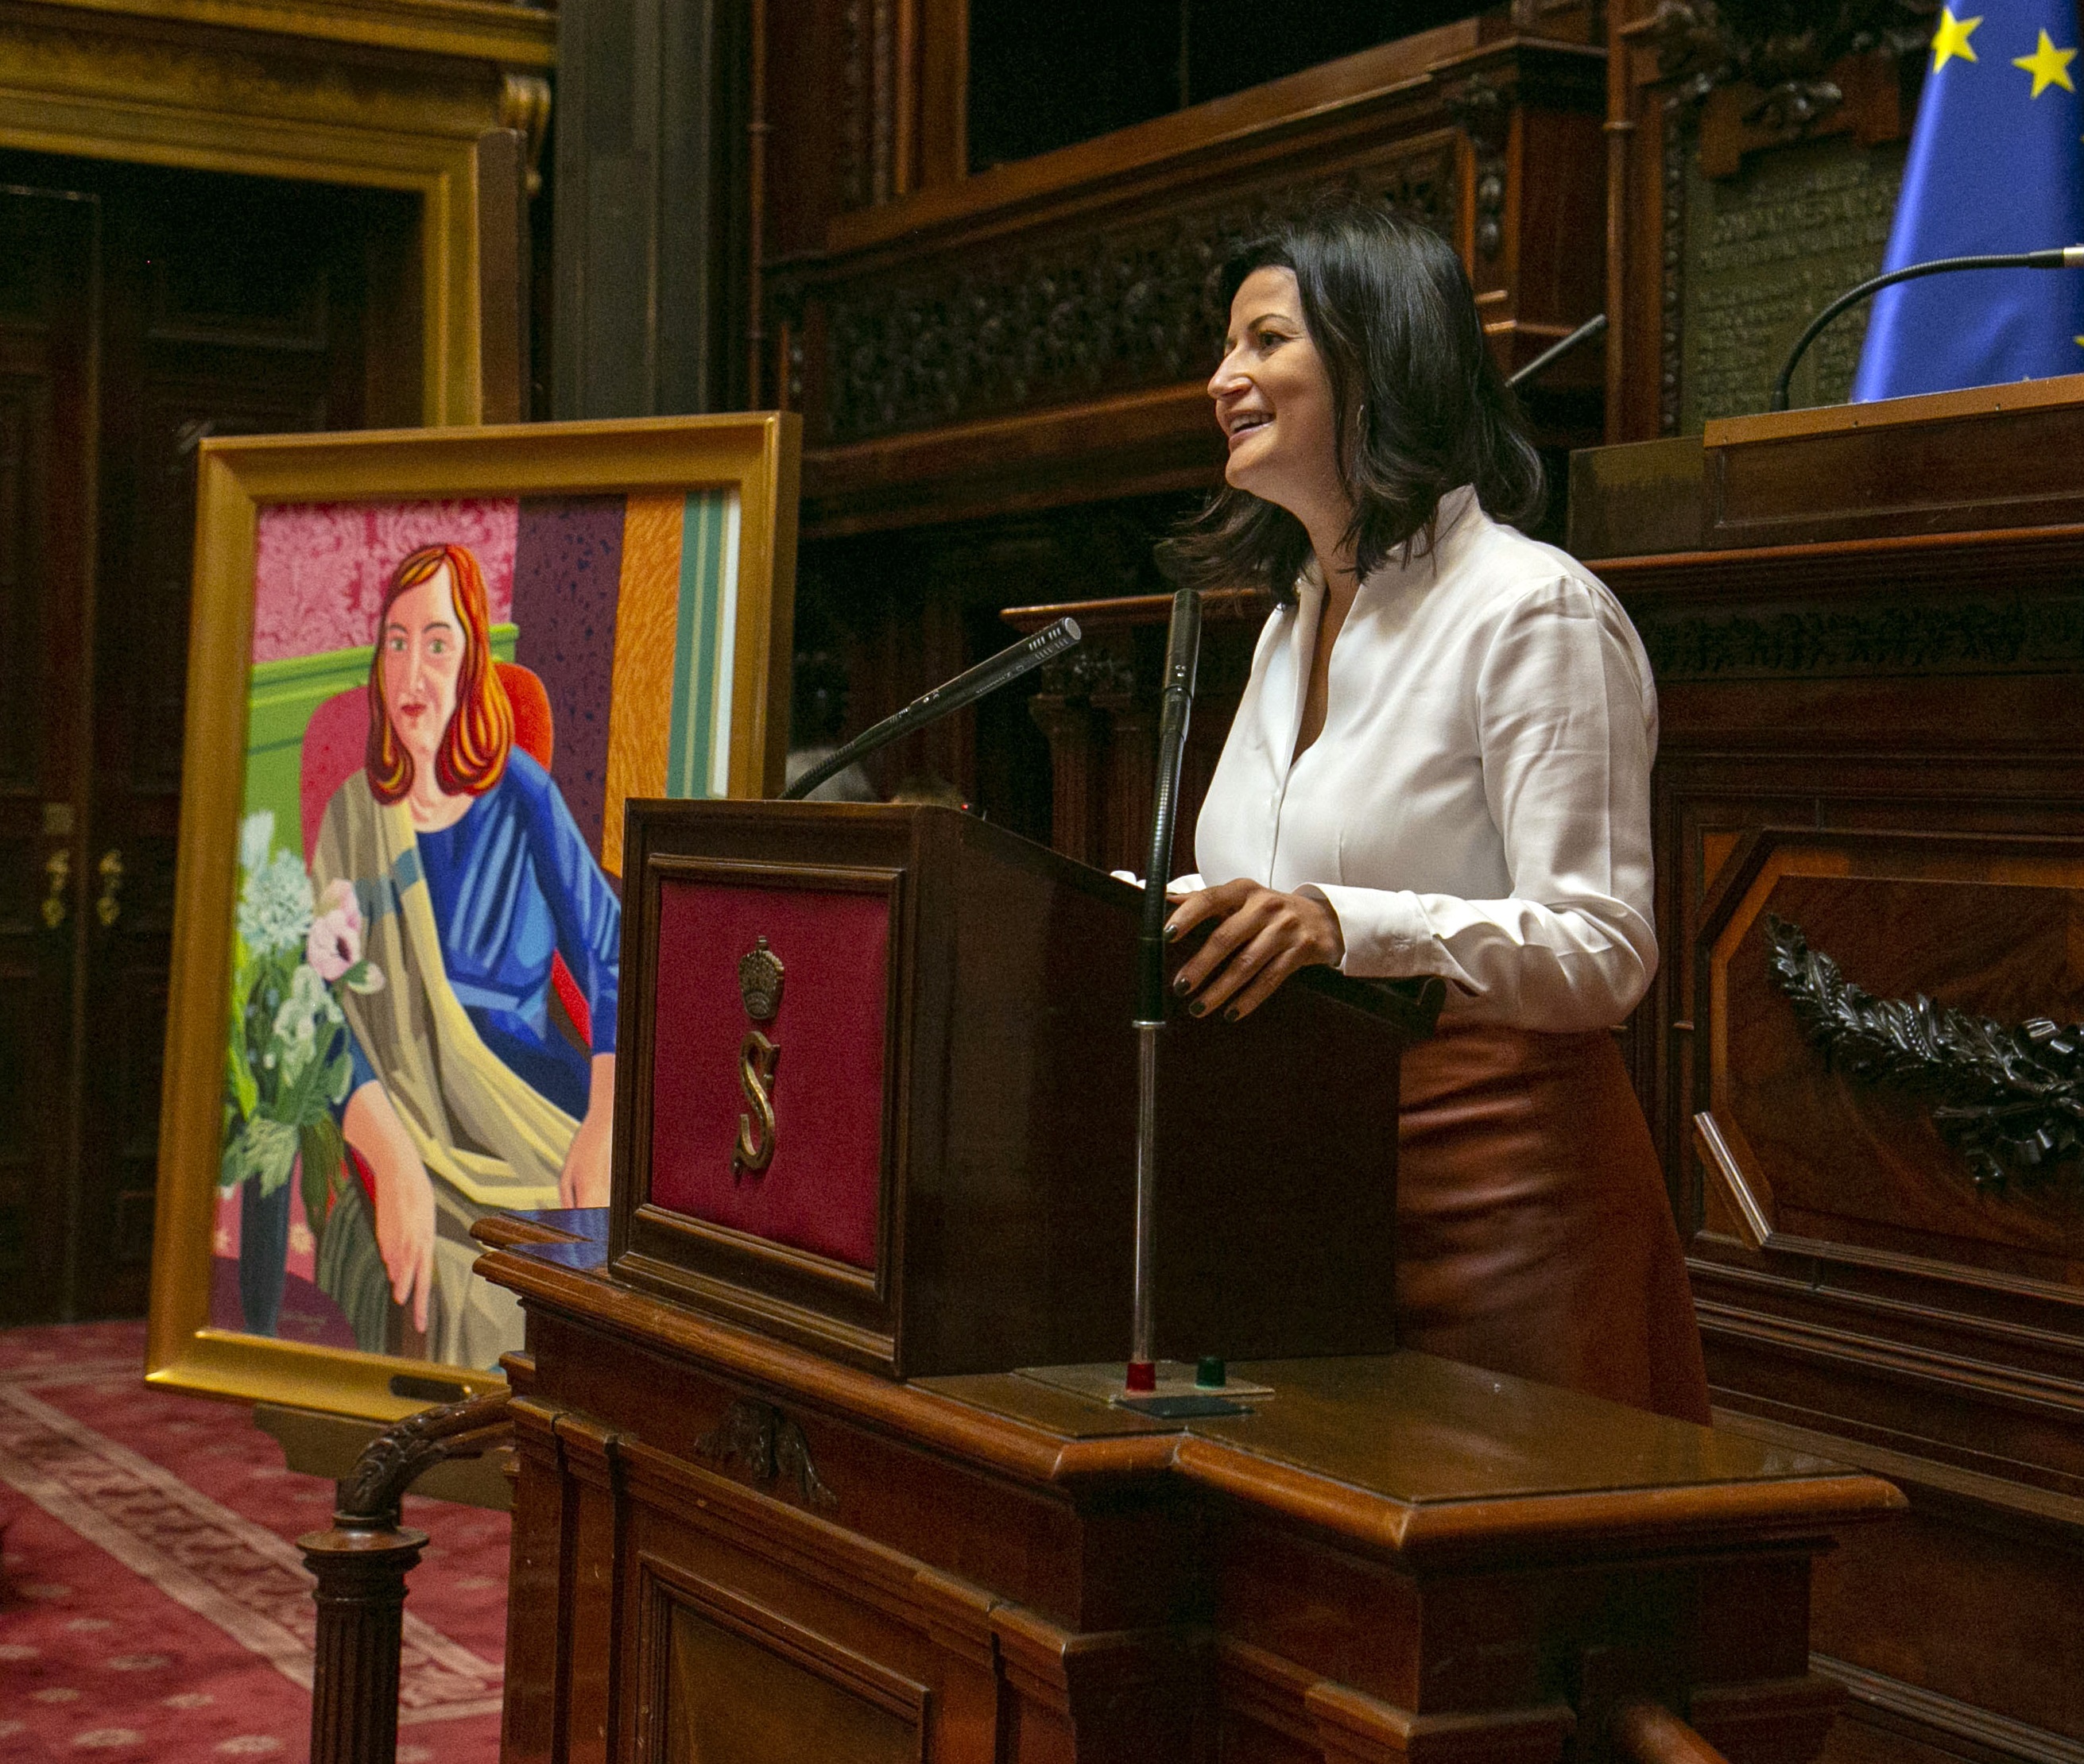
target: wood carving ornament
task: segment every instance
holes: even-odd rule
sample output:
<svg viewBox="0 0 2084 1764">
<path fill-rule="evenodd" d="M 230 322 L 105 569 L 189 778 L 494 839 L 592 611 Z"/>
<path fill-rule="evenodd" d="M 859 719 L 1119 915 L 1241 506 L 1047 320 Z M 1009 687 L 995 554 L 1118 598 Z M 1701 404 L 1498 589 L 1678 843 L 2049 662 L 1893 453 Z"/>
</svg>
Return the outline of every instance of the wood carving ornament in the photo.
<svg viewBox="0 0 2084 1764">
<path fill-rule="evenodd" d="M 775 1148 L 776 1125 L 772 1095 L 781 1049 L 757 1026 L 748 1030 L 740 1046 L 739 1082 L 752 1113 L 741 1115 L 732 1165 L 734 1177 L 762 1174 L 770 1165 Z M 756 1025 L 772 1022 L 778 1013 L 786 971 L 763 934 L 739 962 L 739 986 L 746 1011 Z"/>
</svg>

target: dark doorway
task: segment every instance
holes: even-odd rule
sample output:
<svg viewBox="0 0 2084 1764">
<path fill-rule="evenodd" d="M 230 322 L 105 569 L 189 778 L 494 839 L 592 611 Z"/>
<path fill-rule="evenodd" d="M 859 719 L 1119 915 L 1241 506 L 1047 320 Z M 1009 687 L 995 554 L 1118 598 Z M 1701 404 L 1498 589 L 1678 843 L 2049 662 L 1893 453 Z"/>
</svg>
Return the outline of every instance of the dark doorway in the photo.
<svg viewBox="0 0 2084 1764">
<path fill-rule="evenodd" d="M 417 424 L 421 408 L 417 198 L 391 193 L 0 152 L 0 1322 L 138 1313 L 147 1297 L 175 873 L 197 445 L 205 436 Z"/>
</svg>

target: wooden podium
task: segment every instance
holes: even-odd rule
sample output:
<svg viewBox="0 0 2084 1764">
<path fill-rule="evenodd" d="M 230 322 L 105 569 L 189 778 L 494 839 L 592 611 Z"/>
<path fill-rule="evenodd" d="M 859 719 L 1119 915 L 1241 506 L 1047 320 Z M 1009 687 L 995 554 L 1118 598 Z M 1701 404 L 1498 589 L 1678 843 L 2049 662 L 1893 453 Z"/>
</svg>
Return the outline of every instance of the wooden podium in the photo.
<svg viewBox="0 0 2084 1764">
<path fill-rule="evenodd" d="M 1127 1351 L 1136 1100 L 1133 960 L 1139 890 L 948 808 L 729 802 L 633 803 L 626 830 L 625 987 L 610 1266 L 628 1282 L 850 1363 L 901 1377 L 1117 1359 Z M 1184 1359 L 1379 1352 L 1394 1346 L 1392 1279 L 1398 1056 L 1406 1039 L 1428 1033 L 1439 992 L 1366 984 L 1318 970 L 1236 1026 L 1178 1017 L 1160 1062 L 1156 1318 L 1161 1353 Z M 771 1059 L 772 1160 L 756 1174 L 734 1156 L 748 1108 L 741 1058 L 757 1034 Z M 778 988 L 770 1012 L 740 968 L 770 967 Z"/>
<path fill-rule="evenodd" d="M 1324 975 L 1301 976 L 1243 1026 L 1181 1024 L 1165 1048 L 1158 1318 L 1165 1352 L 1230 1356 L 1232 1390 L 1269 1387 L 1220 1414 L 1158 1419 L 1115 1406 L 1050 1362 L 1120 1360 L 1129 1329 L 1133 890 L 968 817 L 930 809 L 724 803 L 632 806 L 628 852 L 614 1202 L 608 1212 L 487 1219 L 481 1271 L 524 1301 L 528 1352 L 509 1359 L 518 1456 L 504 1748 L 507 1764 L 642 1759 L 647 1764 L 1040 1764 L 1040 1761 L 1557 1761 L 1653 1756 L 1617 1748 L 1658 1707 L 1687 1716 L 1737 1764 L 1807 1764 L 1839 1695 L 1807 1669 L 1809 1567 L 1836 1529 L 1896 1505 L 1888 1484 L 1800 1455 L 1391 1347 L 1396 1058 L 1427 1005 Z"/>
</svg>

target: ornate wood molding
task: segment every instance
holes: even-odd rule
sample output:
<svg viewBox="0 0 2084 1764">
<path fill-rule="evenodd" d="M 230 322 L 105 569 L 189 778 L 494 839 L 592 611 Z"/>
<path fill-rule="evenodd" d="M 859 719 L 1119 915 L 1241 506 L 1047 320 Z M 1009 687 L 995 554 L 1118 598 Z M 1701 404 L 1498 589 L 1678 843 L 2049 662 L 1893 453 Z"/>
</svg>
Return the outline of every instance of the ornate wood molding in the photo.
<svg viewBox="0 0 2084 1764">
<path fill-rule="evenodd" d="M 1986 595 L 1887 607 L 1765 607 L 1713 612 L 1644 611 L 1637 626 L 1659 682 L 1798 676 L 1848 676 L 1914 673 L 1942 667 L 1957 671 L 1995 672 L 2084 668 L 2084 597 L 2070 595 L 2033 601 L 2015 595 Z"/>
<path fill-rule="evenodd" d="M 520 129 L 535 151 L 547 121 L 548 90 L 540 72 L 555 61 L 555 15 L 532 7 L 456 0 L 82 0 L 78 4 L 7 6 L 0 32 L 0 147 L 409 191 L 420 197 L 424 421 L 440 425 L 476 422 L 483 416 L 480 137 L 504 127 Z"/>
<path fill-rule="evenodd" d="M 557 16 L 553 6 L 496 0 L 62 0 L 62 11 L 98 13 L 184 25 L 207 25 L 294 38 L 400 49 L 417 53 L 493 61 L 518 67 L 547 70 L 555 66 Z"/>
<path fill-rule="evenodd" d="M 1896 57 L 1921 47 L 1927 40 L 1938 0 L 1660 0 L 1654 12 L 1634 31 L 1656 57 L 1659 75 L 1672 83 L 1682 104 L 1700 104 L 1720 88 L 1739 85 L 1756 88 L 1759 95 L 1744 116 L 1744 122 L 1780 133 L 1800 134 L 1838 108 L 1847 95 L 1834 75 L 1848 57 L 1879 53 Z"/>
<path fill-rule="evenodd" d="M 1454 227 L 1458 182 L 1451 142 L 1434 141 L 1404 156 L 1342 178 L 1308 178 L 1243 199 L 1222 197 L 1069 238 L 947 260 L 898 277 L 866 277 L 835 289 L 827 307 L 828 438 L 842 443 L 1194 378 L 1224 324 L 1218 277 L 1230 252 L 1330 185 L 1343 185 L 1447 234 Z"/>
<path fill-rule="evenodd" d="M 436 1464 L 451 1459 L 477 1457 L 505 1443 L 511 1436 L 510 1391 L 504 1390 L 420 1411 L 392 1426 L 370 1443 L 338 1487 L 336 1524 L 396 1526 L 403 1495 L 417 1478 Z"/>
<path fill-rule="evenodd" d="M 715 1428 L 701 1436 L 693 1449 L 695 1457 L 761 1487 L 786 1478 L 807 1505 L 827 1508 L 837 1506 L 839 1499 L 821 1479 L 813 1462 L 808 1443 L 801 1426 L 771 1405 L 749 1398 L 733 1402 Z"/>
<path fill-rule="evenodd" d="M 1528 35 L 1485 38 L 1480 21 L 1468 20 L 1049 154 L 833 214 L 819 247 L 764 266 L 762 332 L 775 342 L 768 373 L 807 419 L 807 531 L 820 534 L 968 517 L 981 508 L 1031 507 L 1209 484 L 1219 470 L 1220 451 L 1200 388 L 1222 328 L 1218 269 L 1234 246 L 1331 190 L 1383 199 L 1450 238 L 1469 263 L 1494 349 L 1515 364 L 1582 322 L 1599 300 L 1594 280 L 1550 259 L 1556 242 L 1598 228 L 1598 184 L 1585 167 L 1597 154 L 1605 53 L 1583 42 L 1531 35 L 1549 9 L 1531 8 Z M 992 430 L 984 445 L 1007 442 L 1006 482 L 956 438 L 968 429 L 1033 422 L 1017 437 Z M 1133 440 L 1105 418 L 1110 404 L 1137 399 Z M 854 176 L 848 201 L 873 197 L 873 163 Z M 864 57 L 879 14 L 864 0 L 858 11 Z"/>
<path fill-rule="evenodd" d="M 333 1526 L 299 1537 L 297 1543 L 314 1576 L 318 1618 L 314 1657 L 311 1757 L 315 1764 L 390 1764 L 396 1755 L 402 1617 L 406 1575 L 418 1560 L 428 1534 L 400 1525 L 401 1498 L 417 1477 L 445 1459 L 477 1456 L 507 1443 L 514 1433 L 510 1392 L 502 1391 L 421 1411 L 396 1423 L 370 1442 L 348 1477 L 340 1482 Z"/>
<path fill-rule="evenodd" d="M 1904 1089 L 1929 1100 L 1931 1116 L 1942 1135 L 1967 1157 L 1976 1187 L 2003 1189 L 2013 1179 L 2048 1181 L 2050 1166 L 2084 1156 L 2084 1023 L 2063 1026 L 2041 1017 L 2012 1026 L 1937 1004 L 1921 993 L 1908 1000 L 1879 999 L 1845 979 L 1832 958 L 1810 949 L 1801 928 L 1768 912 L 1763 916 L 1771 971 L 1793 1004 L 1806 1038 L 1832 1066 L 1863 1081 Z"/>
</svg>

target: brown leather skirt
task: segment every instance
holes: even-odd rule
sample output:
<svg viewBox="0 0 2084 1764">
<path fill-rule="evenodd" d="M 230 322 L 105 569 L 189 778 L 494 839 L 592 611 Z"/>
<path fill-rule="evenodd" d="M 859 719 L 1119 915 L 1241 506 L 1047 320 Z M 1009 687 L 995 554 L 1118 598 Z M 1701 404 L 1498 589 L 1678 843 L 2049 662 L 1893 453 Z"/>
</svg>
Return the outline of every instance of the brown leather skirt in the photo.
<svg viewBox="0 0 2084 1764">
<path fill-rule="evenodd" d="M 1444 1023 L 1436 1038 L 1409 1049 L 1402 1064 L 1396 1290 L 1401 1342 L 1415 1349 L 1696 1422 L 1709 1419 L 1701 1347 L 1681 1249 L 1647 1126 L 1609 1032 L 1562 1034 Z"/>
</svg>

